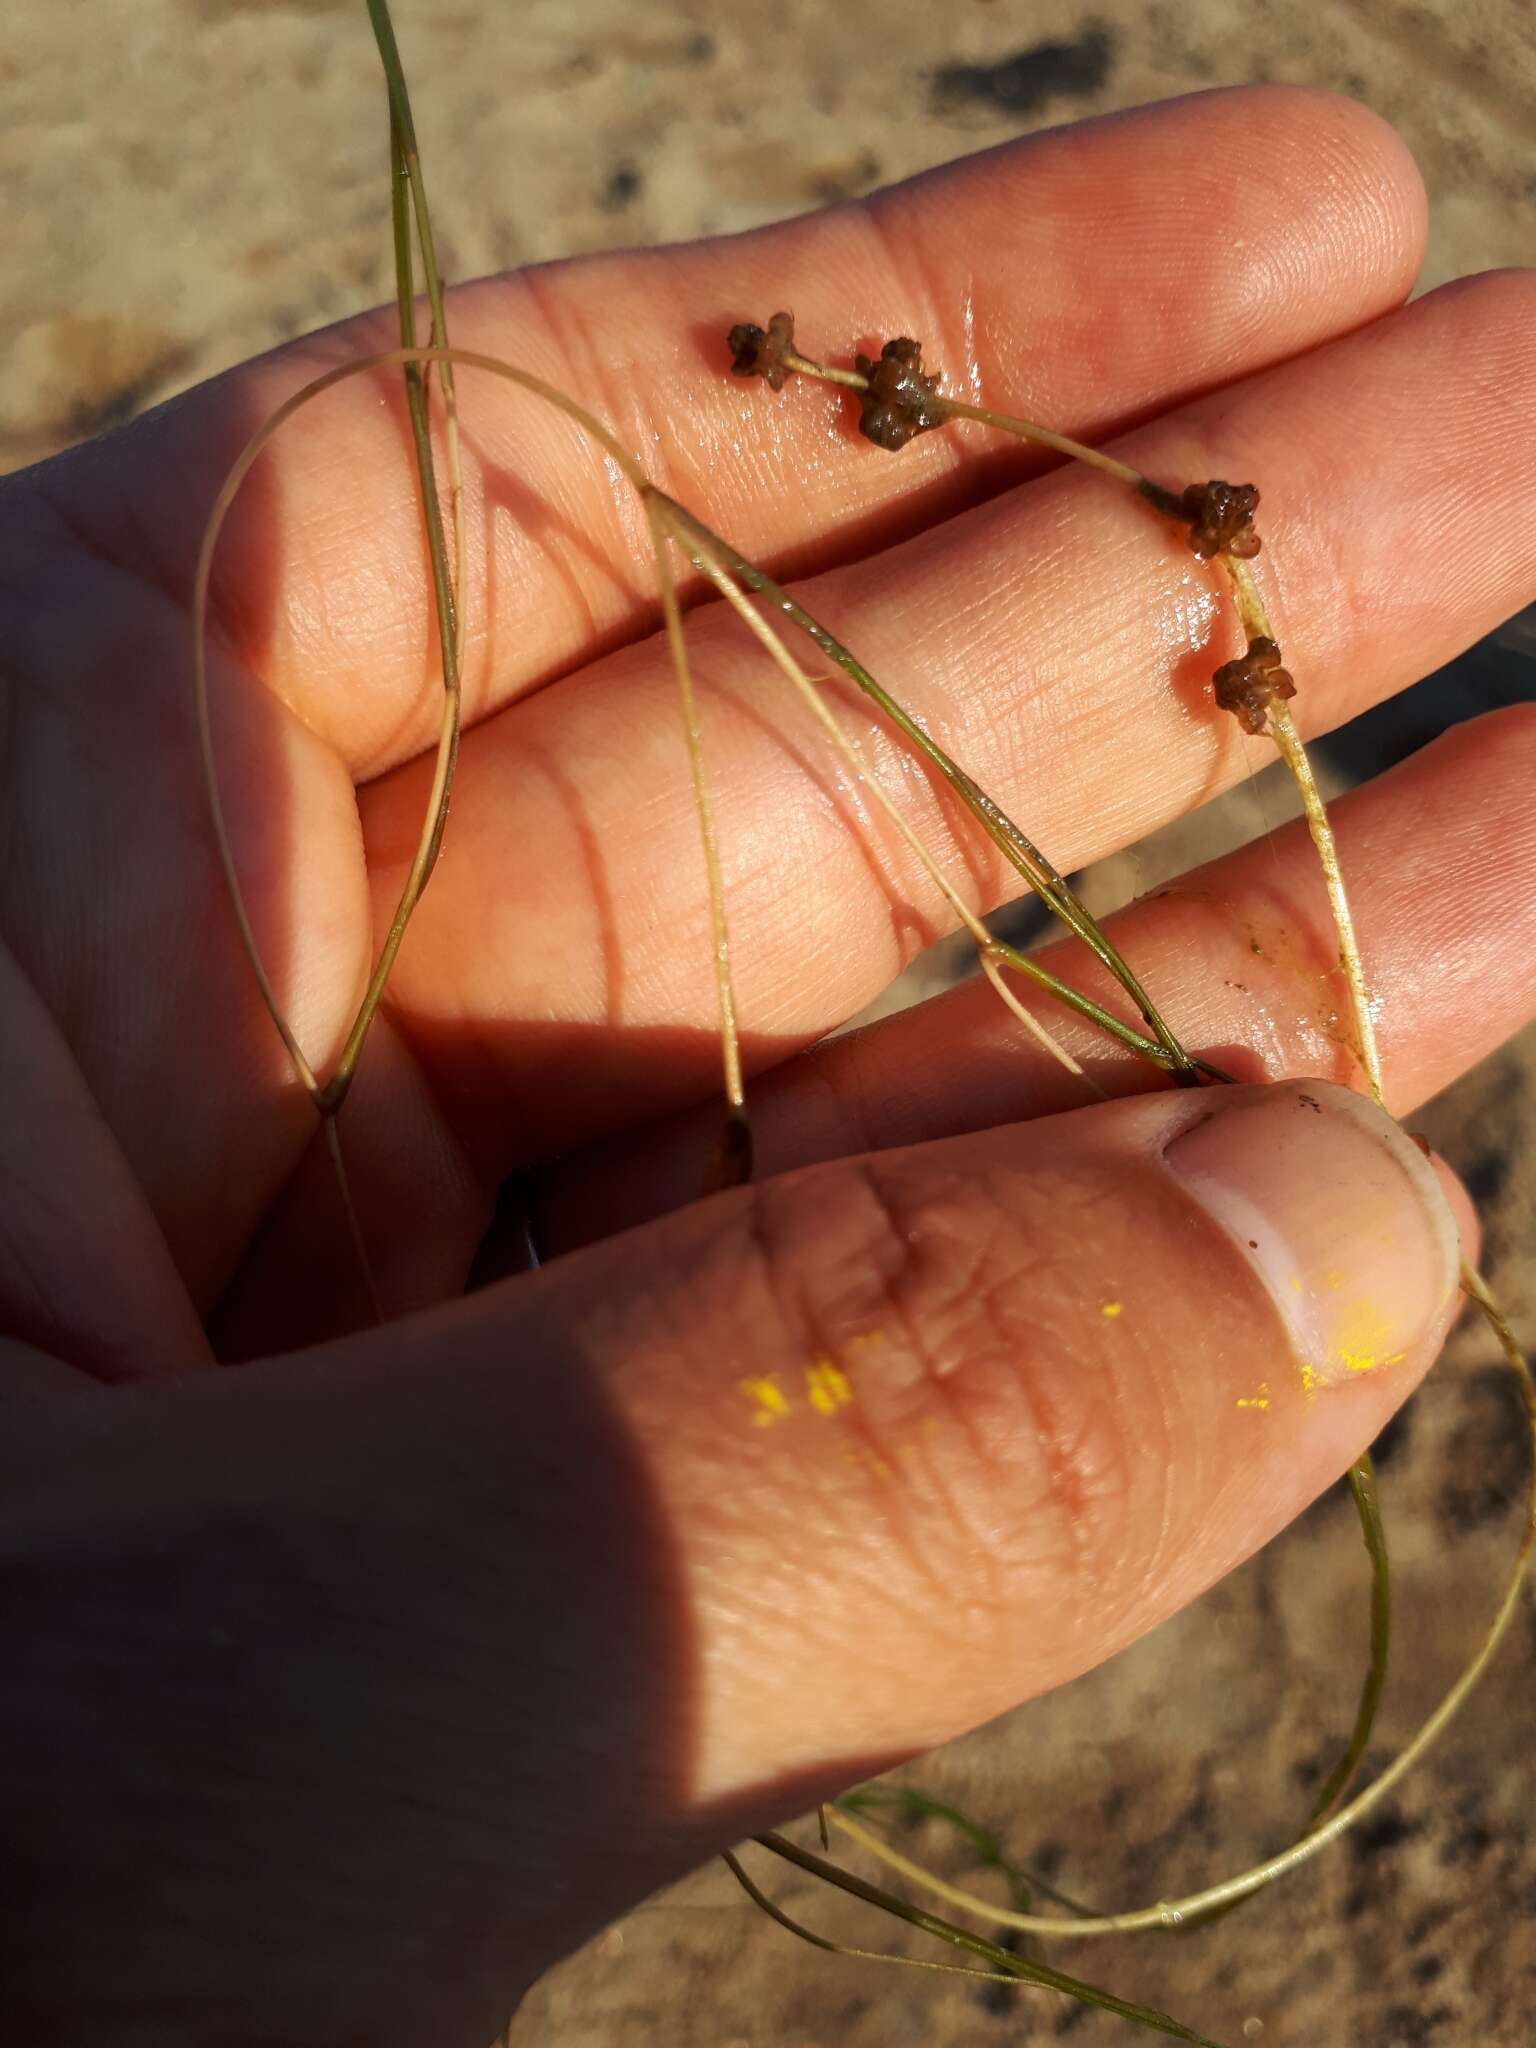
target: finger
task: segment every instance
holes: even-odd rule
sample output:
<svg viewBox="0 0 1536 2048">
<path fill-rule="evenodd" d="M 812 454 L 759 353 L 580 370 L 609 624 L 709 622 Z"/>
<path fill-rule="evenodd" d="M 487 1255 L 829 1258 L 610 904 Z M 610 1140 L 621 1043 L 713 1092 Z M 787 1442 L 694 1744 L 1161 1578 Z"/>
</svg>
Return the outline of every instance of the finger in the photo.
<svg viewBox="0 0 1536 2048">
<path fill-rule="evenodd" d="M 750 550 L 809 570 L 956 510 L 998 473 L 995 447 L 935 436 L 903 466 L 873 464 L 847 426 L 847 399 L 822 389 L 771 395 L 727 376 L 723 336 L 732 322 L 793 305 L 805 345 L 841 357 L 873 336 L 915 331 L 959 390 L 1019 391 L 1058 427 L 1093 436 L 1371 318 L 1407 295 L 1422 255 L 1424 198 L 1402 141 L 1356 101 L 1294 88 L 1210 94 L 1029 139 L 864 201 L 727 242 L 555 265 L 454 292 L 449 323 L 457 345 L 504 355 L 589 404 L 667 487 Z M 430 637 L 416 489 L 393 372 L 346 384 L 276 443 L 227 539 L 216 590 L 223 637 L 362 774 L 426 745 L 437 713 L 422 680 Z M 471 549 L 467 701 L 471 717 L 655 621 L 655 592 L 642 512 L 567 420 L 468 370 L 462 378 Z M 82 532 L 159 584 L 185 589 L 207 505 L 240 444 L 274 406 L 320 369 L 398 339 L 393 314 L 381 311 L 222 378 L 116 442 L 47 473 Z M 146 476 L 162 497 L 146 519 Z"/>
<path fill-rule="evenodd" d="M 1528 797 L 1536 772 L 1536 707 L 1518 706 L 1463 725 L 1331 808 L 1371 993 L 1389 1108 L 1404 1117 L 1485 1057 L 1536 1016 L 1536 819 Z M 1182 1040 L 1242 1080 L 1314 1075 L 1362 1087 L 1324 883 L 1301 821 L 1181 877 L 1106 921 L 1106 931 L 1161 999 Z M 749 1096 L 756 1158 L 760 1175 L 1077 1108 L 1087 1089 L 1033 1043 L 979 978 L 858 1032 L 836 1038 L 762 1076 Z M 632 1136 L 551 1162 L 526 1196 L 545 1252 L 562 1252 L 695 1200 L 718 1133 L 719 1109 L 706 1104 Z M 1153 1068 L 1018 983 L 1024 998 L 1106 1094 L 1137 1093 L 1165 1085 Z M 1040 964 L 1115 1008 L 1118 993 L 1085 947 L 1071 940 L 1043 950 Z"/>
<path fill-rule="evenodd" d="M 256 1226 L 293 1172 L 317 1122 L 259 999 L 215 854 L 188 676 L 187 621 L 165 594 L 80 551 L 78 537 L 50 518 L 29 519 L 23 497 L 0 492 L 0 610 L 5 622 L 6 745 L 0 752 L 8 857 L 0 866 L 0 930 L 67 1045 L 86 1089 L 147 1198 L 184 1282 L 201 1309 L 217 1296 Z M 245 900 L 291 1027 L 322 1070 L 335 1057 L 368 975 L 369 904 L 354 790 L 345 769 L 292 712 L 231 663 L 213 663 L 219 783 Z"/>
<path fill-rule="evenodd" d="M 65 1382 L 39 1353 L 108 1382 L 204 1365 L 209 1349 L 154 1218 L 51 1019 L 5 949 L 0 946 L 0 1386 L 7 1395 L 25 1386 Z"/>
<path fill-rule="evenodd" d="M 490 722 L 466 742 L 451 841 L 391 986 L 391 1007 L 476 1159 L 492 1175 L 716 1088 L 714 965 L 690 788 L 663 648 L 648 643 Z M 1216 579 L 1131 495 L 1081 471 L 1046 477 L 869 562 L 820 578 L 806 597 L 1066 872 L 1130 843 L 1273 757 L 1210 705 L 1210 673 L 1237 645 Z M 1374 328 L 1139 432 L 1128 452 L 1159 475 L 1257 475 L 1267 494 L 1261 580 L 1298 683 L 1297 720 L 1315 734 L 1421 675 L 1536 595 L 1536 475 L 1526 453 L 1536 422 L 1531 277 L 1507 274 L 1448 288 Z M 929 879 L 841 791 L 819 734 L 796 721 L 777 677 L 757 670 L 736 624 L 716 606 L 699 615 L 694 640 L 735 945 L 736 991 L 751 1065 L 761 1068 L 857 1012 L 950 917 Z M 858 702 L 847 719 L 883 783 L 980 910 L 1015 890 L 1018 878 Z M 415 832 L 425 777 L 414 767 L 364 793 L 363 813 L 381 930 Z"/>
</svg>

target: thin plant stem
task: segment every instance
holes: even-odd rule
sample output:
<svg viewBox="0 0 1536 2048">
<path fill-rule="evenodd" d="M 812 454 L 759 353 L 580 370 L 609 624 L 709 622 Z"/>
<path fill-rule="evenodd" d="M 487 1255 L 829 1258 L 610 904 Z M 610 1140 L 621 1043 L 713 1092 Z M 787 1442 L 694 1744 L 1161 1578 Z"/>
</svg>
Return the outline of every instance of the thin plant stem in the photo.
<svg viewBox="0 0 1536 2048">
<path fill-rule="evenodd" d="M 463 598 L 465 562 L 462 467 L 457 406 L 449 365 L 441 366 L 450 479 L 450 522 L 455 556 L 450 572 L 444 556 L 429 419 L 427 376 L 418 362 L 406 364 L 404 374 L 440 628 L 445 619 L 452 620 L 451 649 L 443 668 L 445 690 L 460 687 L 464 644 Z M 392 115 L 391 120 L 392 212 L 401 347 L 414 348 L 417 344 L 409 164 Z M 433 312 L 430 345 L 441 348 L 449 346 L 445 320 Z"/>
<path fill-rule="evenodd" d="M 449 344 L 444 296 L 409 94 L 387 0 L 365 0 L 385 77 L 390 108 L 397 281 L 403 347 L 416 344 L 409 235 L 404 231 L 404 187 L 408 190 L 421 256 L 431 319 L 431 338 L 434 348 L 446 350 Z M 452 362 L 444 359 L 436 365 L 444 400 L 452 530 L 454 534 L 453 596 L 461 598 L 464 586 L 465 544 L 461 451 Z M 425 368 L 417 364 L 413 370 L 423 398 L 419 423 L 413 410 L 413 424 L 424 485 L 431 475 L 430 441 L 425 439 Z M 444 603 L 441 545 L 433 554 L 434 572 L 439 579 L 439 622 L 451 616 Z M 462 665 L 463 621 L 452 634 L 455 679 Z M 429 524 L 436 504 L 435 489 L 425 495 Z M 445 656 L 445 686 L 449 666 Z"/>
<path fill-rule="evenodd" d="M 391 926 L 330 1081 L 322 1084 L 291 1030 L 261 959 L 233 856 L 212 743 L 207 650 L 208 616 L 213 561 L 227 516 L 244 479 L 272 438 L 298 411 L 347 379 L 381 368 L 443 362 L 482 369 L 503 378 L 567 415 L 605 451 L 639 492 L 649 488 L 638 463 L 584 407 L 544 381 L 497 358 L 472 350 L 400 347 L 358 357 L 320 374 L 279 405 L 248 441 L 224 479 L 205 525 L 194 578 L 192 613 L 194 703 L 204 777 L 219 862 L 244 947 L 262 999 L 299 1078 L 322 1113 L 335 1113 L 346 1093 L 414 906 L 424 886 L 441 837 L 444 794 L 452 772 L 451 705 L 445 705 L 426 823 Z"/>
<path fill-rule="evenodd" d="M 652 493 L 646 492 L 644 501 L 660 587 L 666 633 L 678 690 L 693 795 L 705 867 L 728 1126 L 735 1125 L 742 1133 L 734 1149 L 750 1153 L 750 1138 L 746 1115 L 738 1022 L 717 830 L 704 761 L 695 690 L 668 552 L 671 541 L 664 514 Z M 723 1161 L 734 1152 L 729 1136 Z"/>
<path fill-rule="evenodd" d="M 1384 1108 L 1383 1078 L 1372 1007 L 1332 827 L 1305 750 L 1287 705 L 1278 701 L 1269 708 L 1268 729 L 1299 789 L 1310 836 L 1322 870 L 1337 940 L 1339 963 L 1347 989 L 1356 1051 L 1373 1100 Z"/>
<path fill-rule="evenodd" d="M 997 1870 L 1004 1878 L 1019 1910 L 1027 1910 L 1029 1900 L 1036 1891 L 1052 1899 L 1070 1913 L 1092 1916 L 1096 1909 L 1062 1891 L 1034 1870 L 1018 1866 L 1005 1857 L 994 1834 L 962 1810 L 910 1786 L 890 1787 L 874 1784 L 845 1795 L 840 1802 L 845 1810 L 860 1813 L 883 1807 L 914 1817 L 944 1821 L 959 1833 L 983 1867 Z"/>
<path fill-rule="evenodd" d="M 923 1958 L 910 1957 L 839 1943 L 816 1933 L 799 1922 L 761 1890 L 732 1851 L 722 1851 L 722 1859 L 747 1895 L 769 1918 L 808 1944 L 825 1952 L 847 1958 L 913 1967 L 986 1981 L 1016 1983 L 1020 1981 L 1017 1972 L 980 1969 Z"/>
<path fill-rule="evenodd" d="M 1276 695 L 1267 706 L 1266 726 L 1296 785 L 1327 892 L 1340 965 L 1348 991 L 1357 1055 L 1373 1099 L 1384 1109 L 1383 1078 L 1372 1007 L 1332 825 L 1286 700 Z M 1351 1493 L 1371 1564 L 1370 1653 L 1350 1743 L 1319 1793 L 1302 1838 L 1314 1833 L 1345 1793 L 1369 1744 L 1385 1682 L 1390 1642 L 1391 1612 L 1390 1567 L 1373 1466 L 1367 1452 L 1349 1472 Z M 1219 557 L 1228 579 L 1247 641 L 1275 640 L 1257 582 L 1245 560 L 1226 552 Z"/>
<path fill-rule="evenodd" d="M 321 1086 L 310 1062 L 295 1037 L 270 982 L 250 920 L 230 840 L 219 782 L 211 728 L 205 632 L 207 596 L 207 571 L 200 560 L 194 597 L 194 677 L 195 711 L 201 766 L 215 841 L 217 859 L 237 923 L 242 946 L 258 986 L 261 999 L 281 1039 L 297 1077 L 312 1100 L 319 1101 Z"/>
<path fill-rule="evenodd" d="M 1385 1530 L 1380 1510 L 1373 1460 L 1366 1451 L 1350 1469 L 1347 1480 L 1371 1565 L 1369 1645 L 1368 1659 L 1349 1742 L 1319 1791 L 1302 1832 L 1303 1838 L 1321 1824 L 1338 1803 L 1352 1781 L 1368 1747 L 1378 1713 L 1389 1665 L 1392 1608 L 1391 1577 Z M 1208 1927 L 1249 1902 L 1238 1898 L 1198 1916 L 1194 1924 Z"/>
<path fill-rule="evenodd" d="M 1305 750 L 1287 704 L 1278 698 L 1269 705 L 1267 728 L 1299 790 L 1310 835 L 1323 875 L 1336 934 L 1339 962 L 1348 994 L 1357 1053 L 1374 1101 L 1384 1106 L 1382 1071 L 1371 1002 L 1332 827 Z M 1219 557 L 1230 580 L 1247 639 L 1274 638 L 1259 590 L 1246 562 L 1225 554 Z"/>
<path fill-rule="evenodd" d="M 1085 1080 L 1097 1094 L 1103 1095 L 1095 1083 L 1090 1082 L 1081 1065 L 1054 1040 L 1005 981 L 1003 974 L 1004 957 L 991 944 L 978 947 L 978 955 L 984 974 L 1004 1005 L 1019 1022 L 1074 1075 Z"/>
<path fill-rule="evenodd" d="M 990 949 L 999 962 L 1034 982 L 1045 992 L 1080 1015 L 1148 1063 L 1162 1067 L 1166 1071 L 1174 1070 L 1177 1064 L 1165 1046 L 1144 1035 L 1086 995 L 1056 977 L 1032 956 L 993 936 Z M 1191 1064 L 1202 1076 L 1218 1082 L 1228 1082 L 1231 1077 L 1204 1059 L 1192 1058 Z"/>
<path fill-rule="evenodd" d="M 1371 1567 L 1369 1655 L 1352 1733 L 1345 1750 L 1320 1789 L 1308 1819 L 1306 1833 L 1318 1826 L 1337 1805 L 1352 1781 L 1369 1744 L 1384 1689 L 1389 1661 L 1392 1621 L 1391 1577 L 1385 1529 L 1381 1514 L 1374 1463 L 1366 1451 L 1349 1470 L 1348 1481 Z"/>
<path fill-rule="evenodd" d="M 987 425 L 1058 452 L 1106 474 L 1142 493 L 1148 488 L 1149 480 L 1134 468 L 1097 449 L 1026 418 L 948 396 L 938 397 L 936 405 L 948 417 Z M 837 369 L 790 349 L 784 351 L 781 360 L 786 368 L 807 377 L 857 391 L 869 389 L 869 379 L 857 370 Z"/>
<path fill-rule="evenodd" d="M 856 391 L 868 390 L 868 379 L 856 370 L 835 368 L 808 357 L 793 349 L 786 349 L 781 358 L 785 367 L 799 374 Z"/>
<path fill-rule="evenodd" d="M 1057 1970 L 1035 1958 L 1016 1955 L 913 1905 L 803 1848 L 778 1833 L 764 1833 L 752 1839 L 792 1865 L 954 1947 L 970 1953 L 1011 1976 L 1061 1993 L 1198 2048 L 1220 2047 L 1166 2015 L 1125 2000 Z"/>
<path fill-rule="evenodd" d="M 344 1158 L 336 1112 L 326 1112 L 322 1118 L 326 1143 L 359 1270 L 363 1279 L 375 1321 L 381 1325 L 386 1318 L 375 1272 L 354 1198 Z"/>
<path fill-rule="evenodd" d="M 359 1013 L 332 1076 L 315 1100 L 325 1114 L 338 1114 L 352 1081 L 365 1039 L 405 931 L 440 854 L 457 760 L 462 720 L 461 676 L 464 629 L 465 541 L 462 468 L 457 407 L 450 362 L 435 365 L 443 395 L 449 474 L 453 561 L 451 569 L 444 540 L 429 422 L 430 369 L 411 359 L 403 368 L 431 570 L 444 693 L 433 779 L 418 845 Z M 431 340 L 438 349 L 448 348 L 446 313 L 409 95 L 386 0 L 366 0 L 386 81 L 390 111 L 391 207 L 401 347 L 413 349 L 416 343 L 412 225 L 420 247 L 431 312 Z"/>
<path fill-rule="evenodd" d="M 1126 485 L 1139 493 L 1146 493 L 1150 481 L 1133 467 L 1102 451 L 1051 430 L 1033 421 L 955 398 L 945 397 L 940 402 L 942 410 L 951 418 L 965 419 L 997 429 L 1065 455 Z"/>
</svg>

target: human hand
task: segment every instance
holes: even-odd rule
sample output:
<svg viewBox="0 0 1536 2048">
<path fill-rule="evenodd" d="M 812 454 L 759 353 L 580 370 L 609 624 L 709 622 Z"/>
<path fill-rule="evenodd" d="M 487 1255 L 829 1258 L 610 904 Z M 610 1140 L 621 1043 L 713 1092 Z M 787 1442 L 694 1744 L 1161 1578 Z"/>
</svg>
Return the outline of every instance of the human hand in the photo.
<svg viewBox="0 0 1536 2048">
<path fill-rule="evenodd" d="M 603 1919 L 721 1844 L 1099 1662 L 1250 1553 L 1346 1466 L 1431 1361 L 1454 1308 L 1454 1230 L 1425 1165 L 1387 1123 L 1328 1089 L 1145 1095 L 1146 1072 L 1062 1032 L 1118 1101 L 1053 1120 L 1083 1098 L 974 990 L 791 1060 L 880 987 L 941 920 L 921 875 L 888 872 L 717 608 L 695 615 L 764 1183 L 619 1237 L 604 1233 L 687 1195 L 707 1149 L 718 1054 L 695 829 L 638 519 L 559 421 L 464 373 L 470 502 L 468 732 L 449 833 L 342 1126 L 367 1240 L 396 1322 L 366 1329 L 315 1120 L 260 1012 L 212 860 L 189 713 L 186 601 L 200 520 L 237 444 L 306 374 L 393 338 L 381 315 L 244 368 L 128 431 L 6 485 L 5 1173 L 0 1559 L 18 1593 L 0 1696 L 0 1781 L 21 1905 L 0 1937 L 0 2013 L 30 2040 L 116 2039 L 478 2041 L 537 1969 Z M 819 577 L 815 603 L 1068 871 L 1189 808 L 1263 759 L 1205 700 L 1223 634 L 1203 573 L 1123 494 L 971 436 L 932 434 L 889 461 L 850 436 L 834 394 L 746 390 L 721 375 L 718 337 L 734 318 L 793 303 L 805 338 L 914 332 L 946 375 L 1096 440 L 1134 422 L 1133 459 L 1155 476 L 1242 471 L 1264 487 L 1265 577 L 1308 731 L 1325 729 L 1444 659 L 1532 596 L 1530 280 L 1477 279 L 1394 313 L 1418 263 L 1422 203 L 1399 145 L 1347 101 L 1228 93 L 1042 137 L 873 201 L 722 246 L 597 260 L 460 291 L 453 333 L 582 393 L 672 492 L 778 573 Z M 253 919 L 298 1035 L 320 1070 L 341 1039 L 426 797 L 428 606 L 411 469 L 393 386 L 349 383 L 277 444 L 235 516 L 215 585 L 220 770 Z M 1528 715 L 1465 727 L 1337 808 L 1395 1109 L 1403 1114 L 1524 1021 L 1532 1005 Z M 1187 1042 L 1259 1077 L 1353 1078 L 1332 1020 L 1332 941 L 1310 859 L 1291 832 L 1124 913 L 1113 935 Z M 606 1241 L 455 1304 L 502 1180 L 530 1171 L 553 1248 Z M 1006 880 L 909 761 L 848 707 L 881 772 L 990 908 Z M 229 1355 L 333 1343 L 235 1374 L 203 1373 L 210 1326 Z"/>
</svg>

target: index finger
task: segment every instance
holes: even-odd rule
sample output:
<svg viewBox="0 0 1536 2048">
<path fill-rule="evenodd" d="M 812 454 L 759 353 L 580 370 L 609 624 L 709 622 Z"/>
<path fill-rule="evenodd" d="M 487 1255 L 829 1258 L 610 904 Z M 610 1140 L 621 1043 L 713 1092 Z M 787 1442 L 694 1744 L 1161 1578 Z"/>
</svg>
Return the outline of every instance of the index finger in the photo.
<svg viewBox="0 0 1536 2048">
<path fill-rule="evenodd" d="M 888 543 L 1014 480 L 1035 458 L 989 434 L 931 435 L 889 463 L 851 432 L 846 396 L 824 390 L 771 394 L 727 377 L 723 336 L 731 322 L 793 306 L 805 347 L 837 357 L 880 336 L 915 333 L 951 388 L 1028 409 L 1057 428 L 1091 440 L 1374 317 L 1407 295 L 1423 248 L 1423 193 L 1405 145 L 1369 110 L 1330 93 L 1268 87 L 1222 90 L 1045 133 L 811 217 L 717 242 L 557 264 L 460 288 L 449 297 L 452 340 L 511 360 L 585 400 L 665 488 L 778 573 L 806 574 Z M 396 373 L 384 370 L 341 385 L 280 436 L 256 473 L 225 539 L 214 596 L 221 635 L 364 779 L 410 756 L 435 732 L 439 705 L 425 681 L 433 641 L 415 479 Z M 469 551 L 466 713 L 471 721 L 655 624 L 655 594 L 642 513 L 569 421 L 472 371 L 461 378 Z M 259 420 L 315 373 L 396 339 L 393 312 L 381 309 L 217 379 L 130 431 L 46 472 L 75 532 L 153 582 L 185 593 L 206 510 L 228 464 Z M 145 477 L 161 479 L 159 504 L 145 507 Z"/>
</svg>

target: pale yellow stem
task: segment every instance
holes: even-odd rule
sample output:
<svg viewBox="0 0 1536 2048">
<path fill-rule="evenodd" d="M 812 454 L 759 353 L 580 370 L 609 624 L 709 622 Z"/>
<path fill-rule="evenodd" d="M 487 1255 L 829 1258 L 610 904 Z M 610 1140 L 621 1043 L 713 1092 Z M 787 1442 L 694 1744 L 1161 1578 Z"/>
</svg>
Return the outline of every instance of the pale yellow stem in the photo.
<svg viewBox="0 0 1536 2048">
<path fill-rule="evenodd" d="M 745 1105 L 737 1017 L 717 831 L 705 771 L 695 692 L 667 549 L 673 540 L 655 493 L 646 492 L 645 502 L 660 586 L 666 630 L 678 689 L 692 785 L 706 872 L 721 1043 L 725 1096 L 732 1109 L 740 1111 Z"/>
<path fill-rule="evenodd" d="M 984 973 L 1003 1003 L 1037 1041 L 1077 1077 L 1089 1080 L 1081 1066 L 1051 1035 L 1026 1006 L 1004 979 L 1004 962 L 992 945 L 977 949 Z"/>
<path fill-rule="evenodd" d="M 1339 964 L 1345 980 L 1359 1059 L 1374 1100 L 1384 1106 L 1382 1071 L 1371 1002 L 1332 827 L 1305 750 L 1286 702 L 1277 698 L 1269 705 L 1267 729 L 1297 785 L 1310 834 L 1322 870 L 1336 936 Z M 1225 554 L 1219 558 L 1231 582 L 1247 639 L 1274 638 L 1261 596 L 1247 563 Z"/>
<path fill-rule="evenodd" d="M 1302 800 L 1309 831 L 1324 876 L 1337 942 L 1339 963 L 1347 987 L 1358 1056 L 1374 1100 L 1384 1107 L 1382 1071 L 1370 998 L 1331 823 L 1287 704 L 1279 699 L 1269 706 L 1268 730 L 1294 778 Z"/>
<path fill-rule="evenodd" d="M 946 414 L 997 428 L 1060 453 L 1112 477 L 1139 492 L 1147 486 L 1149 480 L 1133 467 L 1101 451 L 1025 418 L 1000 412 L 988 407 L 945 396 L 941 401 Z"/>
</svg>

